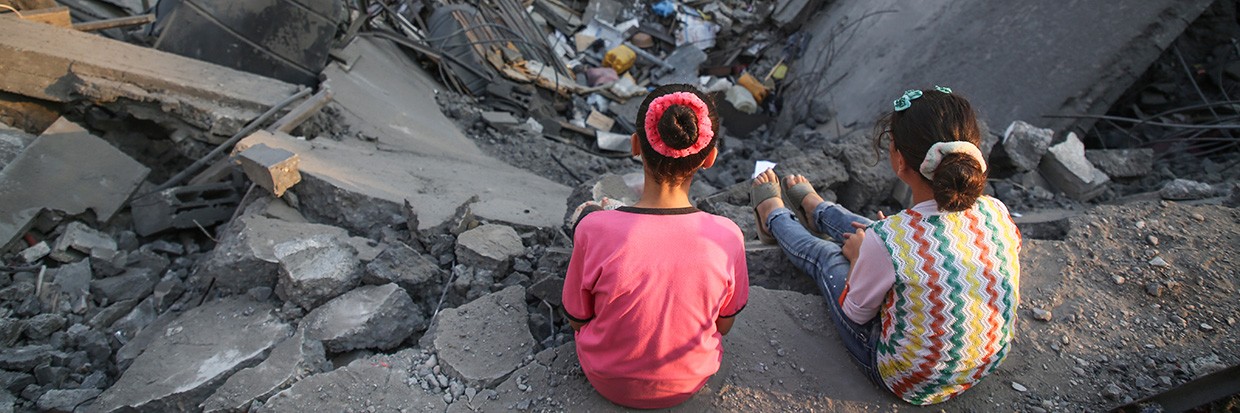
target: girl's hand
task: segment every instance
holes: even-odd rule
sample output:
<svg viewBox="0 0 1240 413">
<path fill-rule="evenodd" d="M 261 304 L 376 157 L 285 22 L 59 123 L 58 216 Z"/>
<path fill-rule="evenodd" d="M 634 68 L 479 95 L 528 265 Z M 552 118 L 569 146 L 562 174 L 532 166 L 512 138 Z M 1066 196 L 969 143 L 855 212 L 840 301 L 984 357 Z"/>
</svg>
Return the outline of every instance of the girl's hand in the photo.
<svg viewBox="0 0 1240 413">
<path fill-rule="evenodd" d="M 855 263 L 858 255 L 860 247 L 864 238 L 865 231 L 864 226 L 854 223 L 854 227 L 857 227 L 856 232 L 851 234 L 844 234 L 845 239 L 843 244 L 842 253 L 851 264 Z"/>
</svg>

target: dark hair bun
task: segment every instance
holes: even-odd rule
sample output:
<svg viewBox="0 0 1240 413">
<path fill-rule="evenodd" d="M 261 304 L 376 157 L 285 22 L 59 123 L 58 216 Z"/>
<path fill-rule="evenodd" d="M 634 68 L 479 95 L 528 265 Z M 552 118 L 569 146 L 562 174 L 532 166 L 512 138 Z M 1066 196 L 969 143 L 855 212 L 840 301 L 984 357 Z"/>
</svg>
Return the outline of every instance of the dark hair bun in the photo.
<svg viewBox="0 0 1240 413">
<path fill-rule="evenodd" d="M 665 110 L 657 125 L 659 133 L 665 144 L 674 149 L 685 149 L 696 143 L 698 134 L 696 116 L 692 109 L 683 105 L 672 105 Z"/>
<path fill-rule="evenodd" d="M 976 200 L 981 196 L 985 186 L 987 177 L 981 170 L 979 163 L 973 158 L 965 154 L 955 153 L 945 156 L 934 173 L 931 183 L 935 200 L 938 204 L 939 209 L 950 212 L 961 211 L 972 207 Z"/>
</svg>

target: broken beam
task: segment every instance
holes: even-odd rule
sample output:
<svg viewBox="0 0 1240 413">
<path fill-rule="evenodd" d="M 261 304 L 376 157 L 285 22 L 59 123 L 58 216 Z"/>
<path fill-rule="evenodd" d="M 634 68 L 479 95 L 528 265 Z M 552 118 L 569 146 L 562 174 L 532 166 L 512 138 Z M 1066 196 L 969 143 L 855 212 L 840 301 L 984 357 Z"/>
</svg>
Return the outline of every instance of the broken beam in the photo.
<svg viewBox="0 0 1240 413">
<path fill-rule="evenodd" d="M 155 21 L 155 16 L 152 14 L 144 14 L 146 15 L 133 16 L 102 20 L 73 24 L 72 28 L 76 30 L 86 32 L 103 30 L 147 24 Z"/>
</svg>

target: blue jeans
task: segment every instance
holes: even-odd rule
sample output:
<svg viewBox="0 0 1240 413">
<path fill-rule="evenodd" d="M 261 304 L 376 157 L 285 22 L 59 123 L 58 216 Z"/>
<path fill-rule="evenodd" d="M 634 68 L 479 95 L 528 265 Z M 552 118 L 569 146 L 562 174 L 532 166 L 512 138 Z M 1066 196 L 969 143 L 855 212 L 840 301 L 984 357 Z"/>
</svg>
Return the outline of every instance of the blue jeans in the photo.
<svg viewBox="0 0 1240 413">
<path fill-rule="evenodd" d="M 837 242 L 832 242 L 816 237 L 795 220 L 793 212 L 786 208 L 779 208 L 770 213 L 766 220 L 767 229 L 776 239 L 787 257 L 806 274 L 813 278 L 827 301 L 830 315 L 838 329 L 841 340 L 852 357 L 870 380 L 881 387 L 886 388 L 877 368 L 876 346 L 880 333 L 881 324 L 878 316 L 864 324 L 857 324 L 846 316 L 840 304 L 839 299 L 844 290 L 851 263 L 842 255 L 843 234 L 855 232 L 852 222 L 868 225 L 873 221 L 849 211 L 838 204 L 825 202 L 818 205 L 813 212 L 813 227 Z"/>
</svg>

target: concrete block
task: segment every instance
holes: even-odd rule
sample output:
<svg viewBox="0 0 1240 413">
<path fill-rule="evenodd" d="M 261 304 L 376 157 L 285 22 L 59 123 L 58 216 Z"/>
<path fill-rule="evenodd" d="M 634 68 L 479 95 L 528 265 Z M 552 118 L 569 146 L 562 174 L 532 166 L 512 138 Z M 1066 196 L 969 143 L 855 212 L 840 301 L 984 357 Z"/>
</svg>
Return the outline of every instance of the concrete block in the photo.
<svg viewBox="0 0 1240 413">
<path fill-rule="evenodd" d="M 8 348 L 13 346 L 21 338 L 25 327 L 25 323 L 11 318 L 3 317 L 5 318 L 0 318 L 0 347 L 4 347 Z"/>
<path fill-rule="evenodd" d="M 274 308 L 265 303 L 255 302 L 242 298 L 230 298 L 189 310 L 172 322 L 120 377 L 113 386 L 107 389 L 87 411 L 94 412 L 134 411 L 143 412 L 183 411 L 200 409 L 199 404 L 209 396 L 235 372 L 259 363 L 270 350 L 293 333 L 292 329 L 274 315 Z"/>
<path fill-rule="evenodd" d="M 520 237 L 513 228 L 504 225 L 486 224 L 459 234 L 455 250 L 458 263 L 481 269 L 489 270 L 499 274 L 506 274 L 511 265 L 511 258 L 524 254 L 524 247 Z"/>
<path fill-rule="evenodd" d="M 282 196 L 286 190 L 301 181 L 301 176 L 299 170 L 300 159 L 296 154 L 282 149 L 275 149 L 263 144 L 257 144 L 241 152 L 237 156 L 242 168 L 250 180 L 271 192 L 277 197 Z"/>
<path fill-rule="evenodd" d="M 95 389 L 53 389 L 45 393 L 37 400 L 36 405 L 39 411 L 53 413 L 72 413 L 80 406 L 88 403 L 96 398 L 101 392 L 101 390 Z"/>
<path fill-rule="evenodd" d="M 372 261 L 367 264 L 362 280 L 364 284 L 378 285 L 390 283 L 395 283 L 415 297 L 430 297 L 439 293 L 439 283 L 443 278 L 444 271 L 438 267 L 433 260 L 401 242 L 390 245 Z"/>
<path fill-rule="evenodd" d="M 25 321 L 26 326 L 25 331 L 26 336 L 33 340 L 40 340 L 46 338 L 52 334 L 61 330 L 65 327 L 66 319 L 64 316 L 54 313 L 43 313 L 30 318 Z"/>
<path fill-rule="evenodd" d="M 209 226 L 228 220 L 233 214 L 241 198 L 231 183 L 214 183 L 200 185 L 176 187 L 153 193 L 145 194 L 131 202 L 136 232 L 144 237 L 169 229 L 184 229 Z"/>
<path fill-rule="evenodd" d="M 391 355 L 380 354 L 358 360 L 330 372 L 313 375 L 302 380 L 268 400 L 264 410 L 282 412 L 354 411 L 362 404 L 375 411 L 402 411 L 441 412 L 446 410 L 447 406 L 441 395 L 428 392 L 415 385 L 416 381 L 410 379 L 410 372 L 416 368 L 411 362 L 418 350 L 408 349 Z"/>
<path fill-rule="evenodd" d="M 311 310 L 320 305 L 354 288 L 360 283 L 362 270 L 360 263 L 352 247 L 331 236 L 318 235 L 310 238 L 289 241 L 275 246 L 274 254 L 280 265 L 280 272 L 275 291 L 282 300 L 292 302 L 307 310 Z"/>
<path fill-rule="evenodd" d="M 334 237 L 340 239 L 349 237 L 346 230 L 337 227 L 301 222 L 291 222 L 259 216 L 243 215 L 230 223 L 217 245 L 195 270 L 191 279 L 194 285 L 204 287 L 213 279 L 215 288 L 228 293 L 243 293 L 254 287 L 276 287 L 279 270 L 278 260 L 274 251 L 274 246 L 295 240 L 308 238 L 317 235 Z"/>
<path fill-rule="evenodd" d="M 1042 158 L 1047 152 L 1053 139 L 1054 133 L 1051 129 L 1039 128 L 1022 121 L 1015 121 L 1008 126 L 1003 135 L 1002 146 L 1004 153 L 1011 161 L 1014 167 L 1019 171 L 1026 171 L 1036 169 L 1040 163 Z"/>
<path fill-rule="evenodd" d="M 521 123 L 521 121 L 508 112 L 488 111 L 484 111 L 480 114 L 483 121 L 489 125 L 498 129 L 499 128 L 509 127 L 517 125 Z"/>
<path fill-rule="evenodd" d="M 32 375 L 25 373 L 0 370 L 0 388 L 8 391 L 9 392 L 19 392 L 28 385 L 36 383 Z"/>
<path fill-rule="evenodd" d="M 525 302 L 525 290 L 518 286 L 512 286 L 459 307 L 442 311 L 438 316 L 434 325 L 420 341 L 422 347 L 433 350 L 447 373 L 474 387 L 491 387 L 506 377 L 522 363 L 522 359 L 533 353 L 534 341 L 528 326 L 528 314 Z"/>
<path fill-rule="evenodd" d="M 58 289 L 60 293 L 64 294 L 63 299 L 67 300 L 72 311 L 80 314 L 87 309 L 87 301 L 90 295 L 91 283 L 93 276 L 91 269 L 91 261 L 83 260 L 76 263 L 63 265 L 57 269 L 53 283 Z"/>
<path fill-rule="evenodd" d="M 44 133 L 16 159 L 0 172 L 0 211 L 0 246 L 7 246 L 28 229 L 40 211 L 45 209 L 60 211 L 68 215 L 77 215 L 91 211 L 99 222 L 107 222 L 124 204 L 145 178 L 149 170 L 105 141 L 84 131 L 65 133 Z M 0 26 L 1 33 L 13 23 Z M 62 119 L 57 123 L 70 124 Z"/>
<path fill-rule="evenodd" d="M 82 258 L 79 253 L 105 260 L 111 260 L 117 252 L 117 244 L 111 237 L 101 232 L 97 231 L 78 221 L 73 221 L 66 226 L 64 232 L 56 241 L 49 254 L 51 258 L 61 262 L 71 262 Z"/>
<path fill-rule="evenodd" d="M 387 350 L 396 347 L 414 332 L 426 328 L 425 318 L 406 292 L 396 284 L 387 284 L 379 286 L 363 286 L 333 299 L 308 314 L 304 321 L 308 339 L 321 341 L 326 349 L 334 354 L 359 349 L 372 349 Z"/>
<path fill-rule="evenodd" d="M 1160 196 L 1164 199 L 1173 200 L 1193 200 L 1207 198 L 1214 196 L 1217 192 L 1210 184 L 1206 183 L 1183 179 L 1176 179 L 1166 183 L 1159 191 Z"/>
<path fill-rule="evenodd" d="M 1151 172 L 1154 159 L 1154 150 L 1149 148 L 1133 149 L 1093 150 L 1085 150 L 1086 159 L 1112 178 L 1129 178 L 1145 176 Z"/>
<path fill-rule="evenodd" d="M 159 275 L 145 268 L 134 268 L 127 271 L 122 275 L 90 281 L 90 292 L 102 303 L 113 303 L 130 300 L 141 300 L 150 295 L 159 280 Z"/>
<path fill-rule="evenodd" d="M 1110 179 L 1105 173 L 1093 166 L 1085 156 L 1084 146 L 1074 133 L 1069 133 L 1063 142 L 1051 146 L 1042 160 L 1038 168 L 1042 175 L 1056 188 L 1073 198 L 1080 201 L 1087 201 L 1102 193 Z"/>
<path fill-rule="evenodd" d="M 254 401 L 264 402 L 274 394 L 291 386 L 299 380 L 310 375 L 319 373 L 331 366 L 326 359 L 323 346 L 319 341 L 306 339 L 303 328 L 291 337 L 281 342 L 263 362 L 254 367 L 244 369 L 231 376 L 216 392 L 202 404 L 203 412 L 232 412 L 247 411 Z"/>
<path fill-rule="evenodd" d="M 28 264 L 33 263 L 47 256 L 51 252 L 51 248 L 46 241 L 40 241 L 40 242 L 21 251 L 18 255 L 22 261 Z"/>
</svg>

